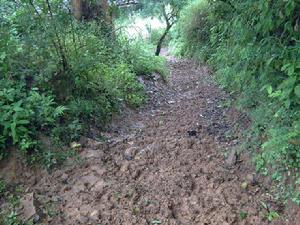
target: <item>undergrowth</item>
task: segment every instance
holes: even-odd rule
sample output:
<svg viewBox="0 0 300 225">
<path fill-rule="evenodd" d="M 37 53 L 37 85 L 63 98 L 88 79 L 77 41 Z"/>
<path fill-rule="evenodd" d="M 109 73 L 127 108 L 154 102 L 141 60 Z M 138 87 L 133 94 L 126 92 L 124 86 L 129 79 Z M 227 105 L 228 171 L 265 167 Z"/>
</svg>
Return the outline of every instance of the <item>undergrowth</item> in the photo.
<svg viewBox="0 0 300 225">
<path fill-rule="evenodd" d="M 138 75 L 147 75 L 156 72 L 166 76 L 166 69 L 164 60 L 159 57 L 154 57 L 144 42 L 132 42 L 122 34 L 115 32 L 114 25 L 100 18 L 80 21 L 76 20 L 72 14 L 70 3 L 62 0 L 54 1 L 16 1 L 0 0 L 0 33 L 1 37 L 0 52 L 0 157 L 4 158 L 13 146 L 17 147 L 25 157 L 29 157 L 29 162 L 42 162 L 47 168 L 65 159 L 69 153 L 65 152 L 61 147 L 79 139 L 81 135 L 94 137 L 100 134 L 94 132 L 103 130 L 113 114 L 119 113 L 124 105 L 131 107 L 137 107 L 144 103 L 145 97 L 143 87 L 137 80 Z"/>
</svg>

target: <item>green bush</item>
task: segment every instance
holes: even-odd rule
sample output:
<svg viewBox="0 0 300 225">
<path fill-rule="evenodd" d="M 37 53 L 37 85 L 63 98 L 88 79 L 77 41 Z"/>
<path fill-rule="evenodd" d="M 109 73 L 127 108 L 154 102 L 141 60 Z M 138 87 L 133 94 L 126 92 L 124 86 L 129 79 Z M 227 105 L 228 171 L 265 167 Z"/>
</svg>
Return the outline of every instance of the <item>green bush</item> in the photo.
<svg viewBox="0 0 300 225">
<path fill-rule="evenodd" d="M 137 81 L 137 75 L 145 74 L 147 75 L 156 72 L 166 75 L 165 63 L 162 58 L 153 56 L 146 48 L 144 42 L 132 42 L 128 40 L 121 34 L 115 34 L 111 26 L 100 20 L 86 21 L 76 21 L 68 10 L 68 3 L 61 0 L 55 1 L 49 0 L 50 8 L 45 2 L 35 1 L 20 3 L 4 0 L 0 0 L 0 33 L 1 37 L 0 52 L 0 151 L 3 156 L 9 146 L 14 145 L 31 155 L 30 161 L 44 161 L 47 167 L 51 166 L 51 162 L 56 160 L 54 155 L 57 150 L 62 158 L 68 153 L 55 149 L 47 150 L 39 138 L 44 135 L 51 137 L 52 146 L 59 149 L 62 144 L 67 145 L 72 141 L 78 140 L 81 135 L 89 133 L 90 127 L 101 131 L 110 120 L 112 115 L 119 112 L 121 106 L 139 107 L 145 100 L 143 86 Z"/>
<path fill-rule="evenodd" d="M 150 35 L 149 38 L 150 43 L 156 46 L 159 40 L 162 36 L 165 31 L 165 29 L 161 28 L 157 28 L 159 29 L 148 29 L 149 35 Z M 164 40 L 162 45 L 163 47 L 167 47 L 169 43 L 171 40 L 171 35 L 172 34 L 168 33 Z"/>
<path fill-rule="evenodd" d="M 299 202 L 299 182 L 291 183 L 290 180 L 299 180 L 300 162 L 300 123 L 299 110 L 300 88 L 300 68 L 299 64 L 300 50 L 299 14 L 300 6 L 299 2 L 294 0 L 286 1 L 240 0 L 236 1 L 209 1 L 209 5 L 201 7 L 199 1 L 192 4 L 199 4 L 199 8 L 190 6 L 184 14 L 194 16 L 186 17 L 184 24 L 189 24 L 179 32 L 181 44 L 186 51 L 193 56 L 195 52 L 208 52 L 209 63 L 216 70 L 216 79 L 236 100 L 236 106 L 240 108 L 252 118 L 252 128 L 247 132 L 248 140 L 253 140 L 249 145 L 256 155 L 257 168 L 273 178 L 275 183 L 283 183 L 295 190 L 289 194 L 295 202 Z M 204 26 L 208 35 L 208 40 L 202 34 L 202 20 L 196 19 L 205 14 L 208 21 Z M 186 34 L 190 39 L 184 38 Z M 285 188 L 286 192 L 291 188 Z M 203 59 L 207 58 L 205 53 Z M 199 40 L 199 45 L 195 44 Z"/>
<path fill-rule="evenodd" d="M 210 36 L 210 29 L 212 26 L 212 22 L 209 18 L 209 10 L 210 8 L 208 2 L 205 0 L 197 0 L 186 6 L 181 12 L 179 21 L 176 26 L 176 45 L 178 49 L 176 51 L 177 54 L 185 56 L 192 57 L 201 61 L 207 60 L 210 50 L 210 42 L 209 44 Z"/>
<path fill-rule="evenodd" d="M 166 67 L 166 62 L 165 58 L 159 56 L 155 56 L 154 53 L 154 46 L 142 40 L 137 40 L 133 41 L 129 44 L 128 49 L 127 55 L 128 63 L 132 65 L 132 68 L 135 74 L 140 75 L 150 75 L 153 73 L 159 73 L 162 77 L 162 78 L 166 80 L 168 73 L 168 71 Z"/>
<path fill-rule="evenodd" d="M 18 145 L 21 150 L 24 151 L 35 148 L 37 141 L 36 137 L 37 133 L 36 132 L 41 130 L 48 131 L 50 127 L 54 126 L 58 118 L 62 115 L 65 110 L 65 107 L 56 105 L 51 95 L 47 96 L 39 93 L 34 89 L 26 93 L 23 84 L 15 84 L 6 79 L 0 79 L 0 86 L 0 139 L 1 149 L 5 149 L 9 144 Z M 0 152 L 3 157 L 4 152 L 0 151 Z"/>
</svg>

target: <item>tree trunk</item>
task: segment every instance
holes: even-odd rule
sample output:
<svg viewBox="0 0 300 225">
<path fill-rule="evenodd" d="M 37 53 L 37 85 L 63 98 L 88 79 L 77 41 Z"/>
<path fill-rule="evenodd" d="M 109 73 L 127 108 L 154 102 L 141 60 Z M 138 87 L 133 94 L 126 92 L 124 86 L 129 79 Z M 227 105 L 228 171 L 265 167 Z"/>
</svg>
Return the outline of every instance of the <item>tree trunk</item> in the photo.
<svg viewBox="0 0 300 225">
<path fill-rule="evenodd" d="M 155 55 L 158 56 L 159 56 L 161 51 L 162 45 L 168 33 L 172 26 L 168 25 L 166 29 L 161 37 L 158 42 L 156 49 Z"/>
<path fill-rule="evenodd" d="M 101 8 L 101 13 L 104 20 L 105 21 L 109 24 L 112 24 L 112 18 L 109 11 L 109 5 L 108 0 L 101 0 L 100 6 Z"/>
<path fill-rule="evenodd" d="M 72 3 L 72 7 L 74 16 L 77 20 L 81 20 L 83 15 L 82 5 L 83 1 L 81 0 L 72 0 L 71 3 Z"/>
<path fill-rule="evenodd" d="M 94 2 L 93 2 L 89 0 L 71 0 L 73 11 L 74 16 L 77 20 L 81 21 L 82 20 L 88 20 L 103 19 L 105 22 L 110 23 L 112 22 L 111 17 L 109 11 L 109 5 L 108 0 L 98 0 Z"/>
</svg>

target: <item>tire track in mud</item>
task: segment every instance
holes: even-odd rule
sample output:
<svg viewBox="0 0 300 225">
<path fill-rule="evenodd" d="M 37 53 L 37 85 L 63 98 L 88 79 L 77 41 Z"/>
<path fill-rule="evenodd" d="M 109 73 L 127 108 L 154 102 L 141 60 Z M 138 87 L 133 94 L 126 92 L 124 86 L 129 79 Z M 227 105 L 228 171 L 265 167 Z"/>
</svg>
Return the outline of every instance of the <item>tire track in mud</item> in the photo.
<svg viewBox="0 0 300 225">
<path fill-rule="evenodd" d="M 83 148 L 81 154 L 83 161 L 79 164 L 63 170 L 59 170 L 48 176 L 43 177 L 33 188 L 43 202 L 48 202 L 55 212 L 55 216 L 46 218 L 44 224 L 66 224 L 139 225 L 154 224 L 177 225 L 227 225 L 232 224 L 251 225 L 268 224 L 263 218 L 260 202 L 264 199 L 271 201 L 268 196 L 264 194 L 259 185 L 250 185 L 245 189 L 241 188 L 241 184 L 251 178 L 253 171 L 248 163 L 240 162 L 230 168 L 225 163 L 226 153 L 238 145 L 238 138 L 226 135 L 238 117 L 232 110 L 221 107 L 222 101 L 227 97 L 212 81 L 211 75 L 206 67 L 194 65 L 191 61 L 169 58 L 169 63 L 171 74 L 167 85 L 162 83 L 159 79 L 149 80 L 142 80 L 149 95 L 149 100 L 147 105 L 137 111 L 126 110 L 122 116 L 115 119 L 109 130 L 105 135 L 109 140 L 105 143 L 97 142 L 90 139 L 82 139 Z M 241 217 L 241 212 L 246 212 L 246 216 Z"/>
</svg>

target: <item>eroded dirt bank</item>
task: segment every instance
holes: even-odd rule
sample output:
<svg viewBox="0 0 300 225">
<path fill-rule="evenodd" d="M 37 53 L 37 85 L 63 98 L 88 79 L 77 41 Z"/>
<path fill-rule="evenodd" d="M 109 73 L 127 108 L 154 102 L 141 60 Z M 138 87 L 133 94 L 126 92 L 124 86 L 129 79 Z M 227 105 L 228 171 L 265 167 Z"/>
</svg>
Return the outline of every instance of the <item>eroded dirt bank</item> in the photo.
<svg viewBox="0 0 300 225">
<path fill-rule="evenodd" d="M 82 224 L 121 225 L 139 225 L 154 224 L 177 225 L 230 225 L 235 224 L 254 225 L 271 224 L 264 218 L 268 212 L 260 203 L 265 202 L 271 210 L 281 211 L 280 207 L 275 205 L 272 198 L 260 182 L 260 178 L 255 176 L 246 156 L 226 162 L 227 153 L 239 145 L 238 138 L 227 133 L 241 120 L 241 116 L 233 110 L 222 107 L 222 103 L 226 96 L 213 83 L 207 68 L 196 66 L 192 62 L 169 58 L 171 74 L 167 86 L 159 81 L 143 81 L 147 87 L 150 102 L 143 108 L 137 111 L 127 111 L 122 117 L 117 119 L 106 134 L 107 143 L 101 143 L 87 139 L 82 140 L 83 148 L 80 153 L 83 160 L 79 163 L 48 175 L 44 174 L 37 178 L 28 189 L 28 193 L 34 193 L 36 198 L 41 203 L 40 207 L 48 214 L 40 217 L 43 224 L 64 225 Z M 297 224 L 297 217 L 292 221 L 273 221 L 272 224 Z"/>
</svg>

